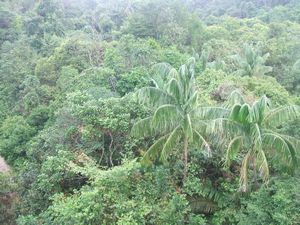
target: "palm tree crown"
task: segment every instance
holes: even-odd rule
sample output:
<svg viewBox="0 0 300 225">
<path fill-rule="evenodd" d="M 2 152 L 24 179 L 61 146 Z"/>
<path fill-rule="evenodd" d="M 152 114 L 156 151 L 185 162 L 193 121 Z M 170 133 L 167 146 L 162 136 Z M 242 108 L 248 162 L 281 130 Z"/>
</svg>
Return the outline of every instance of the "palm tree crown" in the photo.
<svg viewBox="0 0 300 225">
<path fill-rule="evenodd" d="M 267 156 L 278 156 L 288 165 L 291 170 L 293 170 L 297 164 L 297 156 L 296 152 L 300 145 L 295 138 L 280 133 L 278 128 L 288 120 L 294 119 L 300 116 L 298 106 L 283 106 L 272 110 L 270 101 L 265 95 L 251 105 L 247 104 L 242 96 L 239 92 L 232 92 L 228 106 L 230 107 L 230 112 L 227 119 L 219 119 L 215 120 L 214 126 L 222 127 L 226 129 L 225 132 L 231 136 L 231 140 L 226 151 L 225 162 L 225 166 L 230 166 L 231 162 L 240 152 L 243 156 L 243 158 L 240 173 L 240 182 L 242 191 L 246 191 L 248 187 L 248 176 L 246 175 L 251 164 L 253 168 L 253 175 L 256 183 L 256 172 L 258 168 L 264 182 L 268 182 L 269 174 L 269 168 L 267 158 Z"/>
<path fill-rule="evenodd" d="M 138 92 L 138 97 L 141 102 L 147 106 L 155 109 L 153 115 L 138 122 L 132 127 L 132 134 L 136 136 L 161 136 L 148 150 L 143 158 L 144 162 L 150 162 L 159 157 L 161 161 L 165 161 L 170 153 L 179 141 L 183 140 L 184 164 L 185 164 L 184 175 L 184 181 L 187 175 L 188 151 L 188 146 L 191 142 L 200 146 L 204 146 L 210 156 L 210 148 L 200 130 L 202 120 L 210 118 L 216 118 L 218 113 L 224 112 L 220 108 L 200 107 L 197 100 L 198 94 L 195 85 L 195 76 L 194 72 L 195 58 L 190 58 L 186 64 L 181 66 L 178 71 L 166 64 L 162 63 L 155 66 L 160 75 L 165 75 L 167 79 L 164 79 L 160 76 L 153 80 L 154 87 L 145 87 Z"/>
<path fill-rule="evenodd" d="M 263 55 L 261 51 L 260 50 L 260 46 L 259 46 L 255 48 L 254 46 L 250 45 L 245 45 L 243 49 L 242 54 L 235 55 L 234 54 L 233 59 L 235 63 L 238 67 L 239 68 L 236 72 L 238 75 L 243 76 L 259 76 L 263 75 L 272 71 L 272 67 L 268 66 L 265 65 L 266 62 L 270 55 L 267 53 Z"/>
</svg>

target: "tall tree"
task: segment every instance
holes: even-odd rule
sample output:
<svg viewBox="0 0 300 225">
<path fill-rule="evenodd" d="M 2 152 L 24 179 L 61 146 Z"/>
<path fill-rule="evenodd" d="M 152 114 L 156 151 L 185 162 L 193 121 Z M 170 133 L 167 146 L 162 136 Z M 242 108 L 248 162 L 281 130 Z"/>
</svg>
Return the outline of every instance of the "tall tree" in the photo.
<svg viewBox="0 0 300 225">
<path fill-rule="evenodd" d="M 178 71 L 167 64 L 163 63 L 155 65 L 160 75 L 153 80 L 154 86 L 141 89 L 138 93 L 138 97 L 141 102 L 147 106 L 155 109 L 154 114 L 136 123 L 132 129 L 132 134 L 136 136 L 160 136 L 148 150 L 143 157 L 143 162 L 152 162 L 160 156 L 160 161 L 165 161 L 172 150 L 174 150 L 178 141 L 183 141 L 184 175 L 184 181 L 186 180 L 188 171 L 188 152 L 189 144 L 194 144 L 205 147 L 210 156 L 211 150 L 209 145 L 202 133 L 206 118 L 216 118 L 225 111 L 221 108 L 207 107 L 200 107 L 197 100 L 198 94 L 195 84 L 195 76 L 194 72 L 195 58 L 190 58 L 186 64 L 181 66 Z"/>
<path fill-rule="evenodd" d="M 290 136 L 281 133 L 279 128 L 286 122 L 293 119 L 299 118 L 300 114 L 299 107 L 291 105 L 272 109 L 270 100 L 265 95 L 251 105 L 248 104 L 240 93 L 235 91 L 231 95 L 228 102 L 228 106 L 230 107 L 230 112 L 227 119 L 224 118 L 215 120 L 212 127 L 217 132 L 223 131 L 231 137 L 225 156 L 225 164 L 228 168 L 239 153 L 243 158 L 240 171 L 240 183 L 242 191 L 247 191 L 248 187 L 248 170 L 250 166 L 252 166 L 255 185 L 257 186 L 257 170 L 259 171 L 264 182 L 267 183 L 269 178 L 269 169 L 267 156 L 272 157 L 280 156 L 276 159 L 283 160 L 291 171 L 297 166 L 297 151 L 300 146 L 298 140 Z"/>
</svg>

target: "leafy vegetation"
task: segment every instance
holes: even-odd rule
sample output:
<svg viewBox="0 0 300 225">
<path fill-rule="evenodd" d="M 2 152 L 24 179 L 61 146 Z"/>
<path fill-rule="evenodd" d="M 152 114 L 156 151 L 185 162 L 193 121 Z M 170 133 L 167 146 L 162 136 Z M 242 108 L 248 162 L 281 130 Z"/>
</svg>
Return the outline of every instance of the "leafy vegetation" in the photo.
<svg viewBox="0 0 300 225">
<path fill-rule="evenodd" d="M 95 0 L 20 0 L 5 0 L 0 3 L 0 154 L 9 165 L 9 172 L 0 169 L 0 223 L 9 225 L 68 224 L 254 224 L 299 224 L 300 197 L 299 193 L 300 105 L 300 3 L 296 0 L 231 0 L 203 1 L 117 0 L 113 1 Z"/>
</svg>

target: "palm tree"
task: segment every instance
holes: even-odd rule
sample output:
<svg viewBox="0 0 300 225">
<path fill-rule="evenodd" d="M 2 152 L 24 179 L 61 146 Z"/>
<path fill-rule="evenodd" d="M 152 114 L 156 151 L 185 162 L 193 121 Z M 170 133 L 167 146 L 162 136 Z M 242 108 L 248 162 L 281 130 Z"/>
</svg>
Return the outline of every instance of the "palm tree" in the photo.
<svg viewBox="0 0 300 225">
<path fill-rule="evenodd" d="M 179 141 L 183 141 L 184 175 L 184 181 L 186 180 L 188 171 L 188 148 L 190 143 L 205 147 L 210 156 L 211 150 L 209 145 L 201 133 L 201 129 L 205 124 L 204 119 L 215 118 L 224 111 L 220 108 L 206 107 L 200 107 L 197 100 L 198 94 L 195 85 L 195 77 L 194 72 L 195 58 L 190 58 L 186 64 L 181 66 L 178 71 L 167 64 L 163 63 L 158 64 L 154 67 L 158 72 L 159 76 L 153 79 L 154 87 L 146 87 L 141 89 L 138 93 L 139 100 L 148 107 L 155 109 L 152 115 L 136 123 L 132 129 L 132 135 L 137 136 L 152 136 L 159 137 L 143 156 L 143 162 L 152 162 L 159 157 L 160 161 L 165 161 L 170 153 L 176 146 Z"/>
<path fill-rule="evenodd" d="M 258 169 L 264 182 L 267 183 L 269 178 L 269 169 L 267 156 L 280 156 L 281 158 L 292 171 L 297 164 L 297 153 L 296 153 L 300 146 L 298 140 L 290 136 L 280 133 L 279 129 L 286 121 L 298 118 L 300 115 L 299 106 L 284 106 L 272 109 L 270 100 L 265 95 L 251 105 L 247 104 L 241 94 L 236 91 L 232 93 L 227 106 L 230 107 L 230 112 L 227 119 L 223 118 L 214 120 L 213 125 L 211 128 L 216 132 L 229 134 L 230 140 L 225 156 L 225 164 L 228 168 L 239 153 L 243 156 L 240 172 L 240 183 L 242 191 L 247 191 L 248 187 L 248 169 L 251 164 L 255 183 L 257 187 L 257 169 Z"/>
<path fill-rule="evenodd" d="M 256 48 L 251 45 L 246 44 L 243 48 L 243 50 L 241 54 L 235 55 L 234 54 L 233 59 L 238 68 L 239 69 L 235 72 L 239 75 L 242 76 L 261 76 L 272 71 L 272 67 L 264 65 L 269 56 L 269 52 L 263 55 L 260 49 L 260 46 L 256 47 Z"/>
</svg>

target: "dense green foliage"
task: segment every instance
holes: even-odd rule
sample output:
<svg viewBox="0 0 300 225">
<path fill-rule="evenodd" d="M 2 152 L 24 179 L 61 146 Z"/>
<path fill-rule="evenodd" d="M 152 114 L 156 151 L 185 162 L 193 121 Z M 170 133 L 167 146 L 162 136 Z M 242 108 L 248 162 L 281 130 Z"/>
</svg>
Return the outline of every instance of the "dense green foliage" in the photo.
<svg viewBox="0 0 300 225">
<path fill-rule="evenodd" d="M 165 0 L 39 0 L 5 0 L 0 2 L 0 154 L 12 168 L 9 173 L 0 173 L 0 224 L 36 225 L 41 224 L 159 224 L 300 224 L 300 179 L 298 163 L 300 147 L 300 2 L 296 0 Z"/>
</svg>

